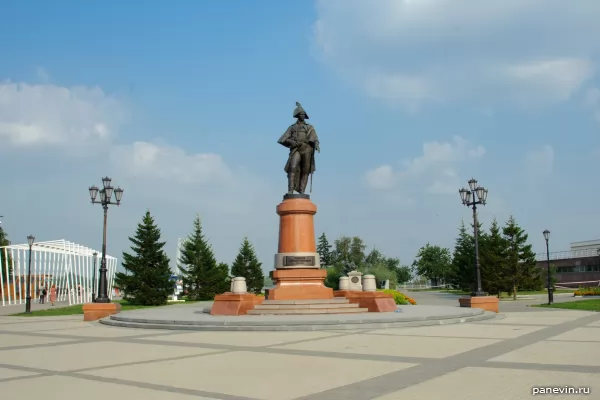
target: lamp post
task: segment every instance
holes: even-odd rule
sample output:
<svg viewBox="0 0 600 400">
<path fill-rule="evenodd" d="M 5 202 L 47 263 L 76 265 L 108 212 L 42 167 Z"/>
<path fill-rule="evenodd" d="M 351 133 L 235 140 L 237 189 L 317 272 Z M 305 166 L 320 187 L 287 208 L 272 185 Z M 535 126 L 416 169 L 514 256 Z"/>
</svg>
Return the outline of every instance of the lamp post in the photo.
<svg viewBox="0 0 600 400">
<path fill-rule="evenodd" d="M 546 243 L 547 257 L 547 279 L 548 301 L 548 305 L 554 304 L 553 303 L 553 289 L 551 283 L 551 271 L 549 251 L 549 243 L 550 231 L 546 229 L 546 230 L 543 231 L 543 235 Z"/>
<path fill-rule="evenodd" d="M 94 251 L 93 256 L 93 269 L 92 288 L 92 302 L 95 302 L 96 289 L 95 287 L 96 277 L 96 273 L 97 257 L 98 253 Z"/>
<path fill-rule="evenodd" d="M 26 296 L 26 308 L 25 313 L 31 313 L 31 267 L 32 253 L 32 249 L 35 239 L 36 238 L 32 235 L 27 236 L 29 248 L 29 252 L 28 271 L 27 275 Z"/>
<path fill-rule="evenodd" d="M 89 192 L 92 204 L 99 204 L 103 207 L 104 213 L 103 234 L 102 251 L 100 271 L 100 277 L 98 287 L 98 296 L 95 300 L 95 303 L 110 303 L 110 300 L 108 296 L 108 286 L 106 260 L 106 245 L 107 223 L 107 214 L 109 205 L 115 205 L 119 206 L 123 195 L 123 189 L 119 188 L 114 189 L 111 185 L 111 178 L 107 177 L 102 178 L 103 188 L 101 189 L 95 186 L 89 187 Z M 100 201 L 95 200 L 99 192 L 100 196 Z M 111 201 L 114 192 L 115 202 Z"/>
<path fill-rule="evenodd" d="M 475 266 L 476 286 L 474 292 L 470 295 L 474 297 L 484 296 L 481 285 L 481 279 L 479 255 L 477 209 L 477 205 L 486 205 L 488 190 L 483 187 L 479 186 L 477 181 L 473 178 L 468 181 L 469 189 L 461 188 L 459 192 L 463 205 L 468 207 L 472 207 L 473 212 L 474 230 L 475 258 Z"/>
</svg>

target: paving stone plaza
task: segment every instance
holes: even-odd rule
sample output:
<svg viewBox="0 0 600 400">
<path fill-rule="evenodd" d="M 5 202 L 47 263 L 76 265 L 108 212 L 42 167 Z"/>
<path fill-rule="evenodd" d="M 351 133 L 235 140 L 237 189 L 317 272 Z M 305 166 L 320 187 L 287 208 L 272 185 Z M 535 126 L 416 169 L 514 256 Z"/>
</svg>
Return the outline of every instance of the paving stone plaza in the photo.
<svg viewBox="0 0 600 400">
<path fill-rule="evenodd" d="M 388 400 L 439 399 L 443 398 L 501 400 L 530 399 L 535 388 L 557 387 L 590 388 L 591 394 L 553 394 L 544 396 L 559 399 L 596 398 L 600 392 L 600 313 L 525 307 L 526 303 L 501 304 L 501 315 L 494 319 L 460 324 L 353 331 L 301 332 L 190 332 L 119 328 L 81 321 L 83 317 L 0 317 L 0 391 L 3 399 L 26 400 L 38 398 L 103 400 L 113 398 L 142 399 L 219 399 Z M 441 301 L 430 294 L 419 294 L 417 301 L 431 304 Z M 199 307 L 192 304 L 171 307 Z"/>
</svg>

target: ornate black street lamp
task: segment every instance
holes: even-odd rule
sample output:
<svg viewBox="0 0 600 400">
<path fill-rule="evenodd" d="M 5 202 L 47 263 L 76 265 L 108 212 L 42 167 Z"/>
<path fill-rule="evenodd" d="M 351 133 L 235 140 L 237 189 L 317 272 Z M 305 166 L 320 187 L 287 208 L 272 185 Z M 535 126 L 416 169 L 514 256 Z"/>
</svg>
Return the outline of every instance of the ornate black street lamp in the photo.
<svg viewBox="0 0 600 400">
<path fill-rule="evenodd" d="M 96 289 L 95 285 L 96 279 L 96 273 L 97 257 L 98 253 L 94 251 L 93 256 L 93 269 L 92 288 L 92 302 L 95 302 L 96 294 Z"/>
<path fill-rule="evenodd" d="M 26 296 L 26 308 L 25 313 L 31 313 L 31 269 L 32 253 L 32 249 L 35 239 L 36 238 L 32 235 L 27 236 L 29 248 L 29 252 L 28 271 L 27 275 Z"/>
<path fill-rule="evenodd" d="M 474 297 L 481 296 L 485 296 L 482 290 L 479 256 L 477 209 L 477 205 L 485 205 L 488 193 L 488 190 L 483 187 L 479 186 L 477 181 L 473 178 L 468 181 L 469 189 L 461 188 L 459 192 L 463 205 L 468 207 L 472 207 L 473 212 L 474 230 L 475 258 L 475 264 L 476 286 L 474 291 L 471 295 Z"/>
<path fill-rule="evenodd" d="M 543 235 L 546 243 L 547 255 L 547 279 L 548 301 L 548 305 L 554 304 L 553 303 L 553 288 L 551 284 L 551 269 L 550 262 L 549 247 L 549 243 L 550 231 L 546 229 L 546 230 L 543 231 Z"/>
<path fill-rule="evenodd" d="M 102 178 L 103 188 L 101 189 L 95 186 L 89 187 L 89 192 L 92 204 L 99 204 L 103 207 L 104 213 L 103 236 L 100 272 L 100 277 L 98 287 L 98 296 L 94 302 L 97 303 L 110 303 L 110 299 L 108 296 L 108 286 L 106 260 L 106 245 L 107 223 L 107 213 L 109 205 L 115 205 L 119 206 L 123 195 L 123 189 L 119 188 L 115 189 L 111 186 L 111 178 L 107 177 Z M 95 200 L 99 192 L 100 194 L 100 201 Z M 116 202 L 111 201 L 114 192 Z"/>
</svg>

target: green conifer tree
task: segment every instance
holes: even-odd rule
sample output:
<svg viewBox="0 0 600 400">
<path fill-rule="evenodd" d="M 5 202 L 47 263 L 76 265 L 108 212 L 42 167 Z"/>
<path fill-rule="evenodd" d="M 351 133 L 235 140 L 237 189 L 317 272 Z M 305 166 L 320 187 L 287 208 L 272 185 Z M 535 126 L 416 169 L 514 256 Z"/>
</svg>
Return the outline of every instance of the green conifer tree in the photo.
<svg viewBox="0 0 600 400">
<path fill-rule="evenodd" d="M 250 293 L 259 294 L 261 293 L 264 285 L 264 275 L 261 266 L 263 265 L 258 260 L 256 256 L 255 251 L 252 245 L 249 241 L 247 237 L 245 237 L 240 247 L 239 252 L 234 261 L 231 268 L 231 275 L 234 277 L 242 277 L 246 278 L 247 291 Z"/>
<path fill-rule="evenodd" d="M 321 268 L 325 268 L 332 265 L 332 255 L 331 250 L 332 246 L 329 243 L 325 233 L 324 233 L 318 238 L 317 253 L 319 253 L 320 257 Z"/>
<path fill-rule="evenodd" d="M 182 244 L 181 255 L 178 261 L 179 267 L 182 272 L 184 287 L 190 300 L 213 300 L 215 295 L 224 293 L 228 291 L 230 286 L 229 271 L 227 264 L 217 262 L 211 247 L 205 238 L 203 234 L 200 216 L 196 215 L 193 225 L 193 231 Z"/>
<path fill-rule="evenodd" d="M 462 221 L 459 230 L 459 235 L 456 240 L 452 261 L 454 273 L 452 281 L 452 285 L 464 291 L 473 291 L 475 286 L 474 258 L 475 256 L 474 241 L 473 236 L 468 234 L 464 221 Z"/>
<path fill-rule="evenodd" d="M 527 244 L 528 236 L 525 232 L 516 222 L 512 215 L 502 229 L 504 238 L 507 242 L 506 265 L 507 276 L 510 282 L 513 299 L 516 300 L 517 290 L 539 290 L 543 287 L 540 275 L 540 271 L 537 267 L 536 259 L 531 244 Z"/>
<path fill-rule="evenodd" d="M 124 290 L 125 300 L 135 305 L 155 306 L 167 304 L 168 296 L 173 293 L 173 285 L 170 280 L 171 272 L 169 264 L 169 259 L 163 249 L 165 242 L 160 241 L 161 233 L 149 211 L 147 211 L 137 228 L 135 237 L 129 238 L 132 243 L 131 249 L 133 254 L 123 252 L 123 267 L 127 273 L 117 272 L 116 277 L 116 285 Z"/>
<path fill-rule="evenodd" d="M 490 226 L 489 232 L 484 236 L 480 247 L 480 265 L 483 290 L 494 295 L 499 295 L 501 291 L 507 291 L 510 286 L 508 279 L 506 263 L 507 247 L 507 241 L 502 235 L 501 230 L 495 217 Z"/>
</svg>

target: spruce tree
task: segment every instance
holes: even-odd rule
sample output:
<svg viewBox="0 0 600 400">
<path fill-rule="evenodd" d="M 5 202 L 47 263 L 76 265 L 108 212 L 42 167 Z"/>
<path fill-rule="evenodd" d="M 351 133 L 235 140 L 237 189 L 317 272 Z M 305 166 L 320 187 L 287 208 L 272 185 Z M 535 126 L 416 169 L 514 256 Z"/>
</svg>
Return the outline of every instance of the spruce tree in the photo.
<svg viewBox="0 0 600 400">
<path fill-rule="evenodd" d="M 205 238 L 203 234 L 201 222 L 199 215 L 196 215 L 193 225 L 193 231 L 182 244 L 181 255 L 178 261 L 180 270 L 182 271 L 184 287 L 187 289 L 187 293 L 190 300 L 213 300 L 215 295 L 227 292 L 230 284 L 229 271 L 227 264 L 217 262 L 211 247 Z"/>
<path fill-rule="evenodd" d="M 163 305 L 167 303 L 168 296 L 173 293 L 173 284 L 170 280 L 171 274 L 168 257 L 163 249 L 165 242 L 160 241 L 161 233 L 149 211 L 147 211 L 137 228 L 135 237 L 128 238 L 133 244 L 131 248 L 133 254 L 123 252 L 123 267 L 127 273 L 117 272 L 116 277 L 116 283 L 124 292 L 126 301 L 136 305 L 153 306 Z"/>
<path fill-rule="evenodd" d="M 507 291 L 510 286 L 507 280 L 506 258 L 507 252 L 507 241 L 502 235 L 501 230 L 495 217 L 492 222 L 488 233 L 484 236 L 480 248 L 480 265 L 483 290 L 491 294 L 499 295 L 501 291 Z"/>
<path fill-rule="evenodd" d="M 452 284 L 460 289 L 464 291 L 473 291 L 475 286 L 475 278 L 474 265 L 475 253 L 473 236 L 468 234 L 464 221 L 462 221 L 459 230 L 459 235 L 456 241 L 452 261 L 454 273 Z"/>
<path fill-rule="evenodd" d="M 255 251 L 252 245 L 249 241 L 247 237 L 245 237 L 240 247 L 239 252 L 234 261 L 231 268 L 231 275 L 234 277 L 242 277 L 246 278 L 247 291 L 250 293 L 259 294 L 261 293 L 264 285 L 264 275 L 261 266 L 263 265 L 258 260 L 256 256 Z"/>
<path fill-rule="evenodd" d="M 318 239 L 317 252 L 320 256 L 320 262 L 322 268 L 326 267 L 331 266 L 332 260 L 332 255 L 331 250 L 332 246 L 329 243 L 324 232 Z"/>
<path fill-rule="evenodd" d="M 513 297 L 516 301 L 517 290 L 539 290 L 543 287 L 540 275 L 540 271 L 537 267 L 536 259 L 531 244 L 527 244 L 528 236 L 525 232 L 516 222 L 512 215 L 502 229 L 504 238 L 507 242 L 506 263 L 506 269 L 510 284 Z"/>
</svg>

